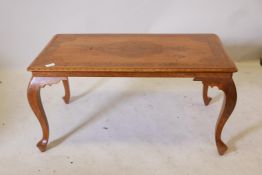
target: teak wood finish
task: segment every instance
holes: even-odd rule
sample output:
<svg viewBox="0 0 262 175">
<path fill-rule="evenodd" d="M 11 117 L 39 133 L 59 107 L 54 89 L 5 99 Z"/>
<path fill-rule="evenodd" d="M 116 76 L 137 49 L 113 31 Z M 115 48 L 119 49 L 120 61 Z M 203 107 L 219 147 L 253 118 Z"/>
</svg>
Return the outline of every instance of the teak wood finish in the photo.
<svg viewBox="0 0 262 175">
<path fill-rule="evenodd" d="M 40 89 L 48 85 L 50 86 L 62 81 L 65 89 L 65 95 L 63 98 L 65 103 L 69 103 L 70 95 L 68 77 L 187 77 L 203 83 L 203 96 L 204 104 L 208 105 L 211 99 L 208 95 L 208 87 L 216 86 L 224 92 L 225 96 L 223 105 L 216 125 L 215 134 L 215 140 L 219 154 L 223 155 L 228 148 L 221 138 L 221 134 L 224 126 L 234 109 L 237 99 L 237 94 L 235 85 L 231 75 L 238 70 L 233 61 L 229 58 L 224 50 L 220 40 L 217 35 L 211 34 L 57 34 L 49 43 L 46 47 L 27 69 L 32 72 L 32 77 L 28 87 L 28 100 L 31 107 L 40 123 L 42 128 L 43 136 L 37 145 L 41 152 L 46 151 L 49 135 L 49 131 L 48 122 L 42 104 L 40 94 Z M 49 67 L 45 65 L 54 65 Z"/>
</svg>

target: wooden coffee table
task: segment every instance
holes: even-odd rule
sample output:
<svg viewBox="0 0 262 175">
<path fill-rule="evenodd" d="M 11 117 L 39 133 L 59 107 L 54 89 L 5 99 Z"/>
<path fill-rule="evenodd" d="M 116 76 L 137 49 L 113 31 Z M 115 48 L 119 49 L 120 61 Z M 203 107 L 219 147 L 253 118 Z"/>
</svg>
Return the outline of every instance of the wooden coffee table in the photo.
<svg viewBox="0 0 262 175">
<path fill-rule="evenodd" d="M 218 37 L 213 34 L 57 34 L 46 47 L 27 69 L 33 74 L 29 84 L 27 93 L 29 103 L 41 125 L 43 134 L 42 138 L 37 145 L 41 152 L 46 151 L 49 137 L 49 131 L 48 122 L 42 104 L 40 96 L 40 89 L 47 85 L 51 85 L 62 81 L 64 86 L 65 92 L 64 100 L 68 105 L 70 96 L 68 77 L 168 77 L 181 77 L 192 78 L 196 81 L 202 81 L 203 85 L 203 98 L 205 105 L 208 105 L 211 99 L 207 94 L 208 90 L 208 86 L 216 86 L 225 93 L 224 102 L 220 114 L 217 121 L 215 132 L 215 140 L 219 154 L 223 155 L 227 149 L 226 145 L 221 139 L 222 130 L 226 122 L 230 116 L 235 106 L 237 98 L 236 88 L 231 75 L 238 70 L 233 61 L 228 57 Z"/>
</svg>

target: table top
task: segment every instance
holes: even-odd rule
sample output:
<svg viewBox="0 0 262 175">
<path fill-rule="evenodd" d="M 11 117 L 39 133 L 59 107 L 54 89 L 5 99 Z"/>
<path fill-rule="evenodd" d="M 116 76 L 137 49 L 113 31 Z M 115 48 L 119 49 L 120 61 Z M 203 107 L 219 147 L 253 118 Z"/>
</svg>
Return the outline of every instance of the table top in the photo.
<svg viewBox="0 0 262 175">
<path fill-rule="evenodd" d="M 57 34 L 53 38 L 41 53 L 37 57 L 28 68 L 28 71 L 46 72 L 45 71 L 51 72 L 54 71 L 58 72 L 62 71 L 64 72 L 68 71 L 72 72 L 76 71 L 117 72 L 181 72 L 185 73 L 200 72 L 230 73 L 238 71 L 235 64 L 228 56 L 225 51 L 218 36 L 214 34 Z"/>
</svg>

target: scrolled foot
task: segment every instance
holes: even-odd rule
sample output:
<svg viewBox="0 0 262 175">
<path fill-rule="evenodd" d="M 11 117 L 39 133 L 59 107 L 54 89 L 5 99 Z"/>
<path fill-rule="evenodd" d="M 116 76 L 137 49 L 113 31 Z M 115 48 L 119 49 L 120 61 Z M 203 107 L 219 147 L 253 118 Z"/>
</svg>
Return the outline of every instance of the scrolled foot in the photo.
<svg viewBox="0 0 262 175">
<path fill-rule="evenodd" d="M 69 100 L 70 101 L 68 97 L 64 96 L 65 97 L 62 97 L 65 103 L 68 104 L 69 104 Z"/>
<path fill-rule="evenodd" d="M 44 139 L 40 140 L 37 144 L 37 146 L 41 152 L 45 152 L 47 148 L 48 140 Z"/>
<path fill-rule="evenodd" d="M 224 155 L 224 154 L 227 150 L 228 148 L 226 144 L 220 140 L 219 139 L 216 143 L 219 155 Z"/>
<path fill-rule="evenodd" d="M 211 97 L 207 97 L 204 101 L 205 106 L 208 106 L 210 102 L 212 99 Z"/>
</svg>

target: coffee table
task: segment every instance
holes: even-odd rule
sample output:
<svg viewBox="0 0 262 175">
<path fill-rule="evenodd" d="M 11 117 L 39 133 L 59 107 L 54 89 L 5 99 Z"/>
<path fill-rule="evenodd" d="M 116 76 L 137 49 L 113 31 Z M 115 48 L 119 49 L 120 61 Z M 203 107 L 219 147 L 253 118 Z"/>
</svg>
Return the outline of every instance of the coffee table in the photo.
<svg viewBox="0 0 262 175">
<path fill-rule="evenodd" d="M 27 94 L 29 103 L 41 125 L 43 136 L 37 145 L 40 151 L 44 152 L 47 147 L 49 136 L 49 129 L 48 122 L 42 104 L 40 94 L 40 89 L 48 85 L 50 86 L 62 81 L 64 86 L 65 92 L 64 100 L 68 105 L 70 96 L 68 77 L 167 77 L 178 77 L 193 78 L 194 81 L 201 81 L 203 84 L 203 99 L 206 106 L 212 100 L 208 95 L 208 87 L 216 86 L 225 93 L 223 105 L 217 121 L 215 132 L 215 139 L 219 155 L 223 155 L 228 148 L 221 138 L 222 129 L 233 111 L 236 103 L 237 97 L 236 87 L 232 78 L 233 73 L 237 72 L 237 68 L 233 61 L 229 58 L 224 49 L 218 36 L 214 34 L 59 34 L 54 36 L 50 42 L 28 68 L 28 71 L 32 72 L 32 77 L 29 84 Z"/>
</svg>

